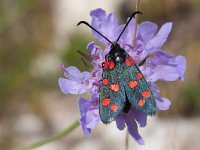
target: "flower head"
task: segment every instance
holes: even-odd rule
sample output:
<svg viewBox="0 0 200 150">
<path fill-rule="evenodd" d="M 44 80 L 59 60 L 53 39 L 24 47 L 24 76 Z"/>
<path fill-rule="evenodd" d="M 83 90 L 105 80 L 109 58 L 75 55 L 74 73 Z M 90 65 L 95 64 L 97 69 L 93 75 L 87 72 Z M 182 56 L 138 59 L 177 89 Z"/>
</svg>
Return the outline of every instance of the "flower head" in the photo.
<svg viewBox="0 0 200 150">
<path fill-rule="evenodd" d="M 186 67 L 186 61 L 184 56 L 174 56 L 163 51 L 161 48 L 167 39 L 172 27 L 172 23 L 165 23 L 158 32 L 157 24 L 147 21 L 140 24 L 139 23 L 136 38 L 136 45 L 133 46 L 134 22 L 134 18 L 132 20 L 118 42 L 119 45 L 138 63 L 142 62 L 146 58 L 147 58 L 144 65 L 139 67 L 140 69 L 151 88 L 156 99 L 157 108 L 160 110 L 168 110 L 171 104 L 167 98 L 160 97 L 160 91 L 155 82 L 158 81 L 174 81 L 178 79 L 183 80 Z M 98 106 L 99 96 L 99 90 L 101 86 L 99 82 L 102 78 L 102 64 L 105 60 L 105 56 L 110 50 L 110 43 L 97 33 L 92 31 L 94 37 L 105 45 L 105 49 L 103 50 L 93 42 L 89 43 L 87 47 L 90 53 L 89 55 L 91 63 L 94 66 L 91 72 L 81 72 L 75 67 L 67 67 L 69 68 L 62 67 L 66 78 L 59 78 L 59 85 L 63 93 L 80 94 L 89 91 L 91 95 L 89 101 L 80 97 L 78 102 L 80 113 L 80 124 L 86 136 L 89 137 L 91 130 L 95 128 L 100 121 Z M 125 25 L 118 25 L 118 22 L 114 14 L 110 14 L 106 15 L 105 11 L 99 8 L 90 12 L 92 19 L 91 25 L 110 40 L 115 42 Z M 128 113 L 121 112 L 115 121 L 118 129 L 123 130 L 127 126 L 130 135 L 140 144 L 144 144 L 144 141 L 138 132 L 138 127 L 145 127 L 147 123 L 147 115 L 144 113 L 135 109 L 132 105 Z"/>
</svg>

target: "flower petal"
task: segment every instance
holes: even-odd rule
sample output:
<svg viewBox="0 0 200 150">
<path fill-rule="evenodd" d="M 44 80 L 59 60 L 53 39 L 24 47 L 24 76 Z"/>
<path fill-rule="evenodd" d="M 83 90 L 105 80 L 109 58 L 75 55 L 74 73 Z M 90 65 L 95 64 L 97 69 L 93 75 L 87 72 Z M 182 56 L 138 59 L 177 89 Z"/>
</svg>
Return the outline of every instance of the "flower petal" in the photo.
<svg viewBox="0 0 200 150">
<path fill-rule="evenodd" d="M 177 65 L 177 71 L 181 80 L 184 80 L 184 76 L 186 69 L 186 60 L 184 56 L 177 56 L 176 58 L 176 62 L 175 62 Z"/>
<path fill-rule="evenodd" d="M 155 97 L 159 97 L 160 96 L 160 92 L 159 87 L 155 84 L 157 83 L 152 82 L 148 82 L 148 83 L 150 86 L 153 92 L 153 94 Z"/>
<path fill-rule="evenodd" d="M 143 42 L 147 43 L 150 39 L 152 39 L 155 34 L 156 33 L 158 28 L 156 24 L 152 22 L 148 21 L 144 22 L 142 22 L 138 27 L 139 35 L 137 36 L 140 36 Z"/>
<path fill-rule="evenodd" d="M 140 126 L 141 127 L 145 127 L 147 123 L 147 115 L 141 111 L 139 111 L 134 108 L 133 109 L 133 115 L 135 119 L 138 123 Z"/>
<path fill-rule="evenodd" d="M 81 73 L 81 82 L 90 82 L 88 80 L 90 79 L 92 75 L 90 75 L 92 74 L 86 71 L 85 71 Z"/>
<path fill-rule="evenodd" d="M 90 14 L 92 18 L 91 25 L 97 30 L 111 41 L 115 41 L 115 40 L 117 36 L 117 32 L 118 24 L 117 19 L 113 14 L 109 14 L 108 16 L 105 15 L 105 11 L 104 11 L 101 9 L 95 9 L 97 10 L 93 10 Z M 92 31 L 94 36 L 101 42 L 105 44 L 106 46 L 110 44 L 107 40 L 100 35 L 94 31 Z"/>
<path fill-rule="evenodd" d="M 159 80 L 164 81 L 174 81 L 178 79 L 179 79 L 183 80 L 186 67 L 186 62 L 185 57 L 181 56 L 179 56 L 175 57 L 165 52 L 160 50 L 161 51 L 157 51 L 154 58 L 151 58 L 147 59 L 146 64 L 147 65 L 143 68 L 142 66 L 141 68 L 148 81 L 152 81 L 154 82 Z"/>
<path fill-rule="evenodd" d="M 94 103 L 96 102 L 97 107 L 98 105 L 99 97 L 100 85 L 93 84 L 92 87 L 91 89 L 90 87 L 90 92 L 91 100 L 95 102 Z"/>
<path fill-rule="evenodd" d="M 94 129 L 99 122 L 100 120 L 99 113 L 97 108 L 95 109 L 94 109 L 96 106 L 95 107 L 93 101 L 86 100 L 82 98 L 79 98 L 78 103 L 79 108 L 81 117 L 80 118 L 80 123 L 84 133 L 86 137 L 90 137 L 91 129 Z"/>
<path fill-rule="evenodd" d="M 92 58 L 92 64 L 95 66 L 101 66 L 103 62 L 105 59 L 105 54 L 103 50 L 102 51 L 101 47 L 97 46 L 96 43 L 92 42 L 90 42 L 87 46 L 87 48 L 90 52 L 90 56 L 88 57 Z"/>
<path fill-rule="evenodd" d="M 135 120 L 133 119 L 135 118 L 127 115 L 125 115 L 125 121 L 127 125 L 128 129 L 128 130 L 131 135 L 136 141 L 138 144 L 143 145 L 145 144 L 143 138 L 139 135 L 138 130 L 137 124 Z"/>
<path fill-rule="evenodd" d="M 112 42 L 114 42 L 117 38 L 118 35 L 117 34 L 118 22 L 116 16 L 113 14 L 109 14 L 106 18 L 102 23 L 101 26 L 101 30 L 104 36 L 105 36 Z"/>
<path fill-rule="evenodd" d="M 66 77 L 73 80 L 79 80 L 80 82 L 81 77 L 81 73 L 76 67 L 72 66 L 71 66 L 67 68 L 66 69 L 64 65 L 62 65 L 62 68 L 64 72 L 65 77 Z"/>
<path fill-rule="evenodd" d="M 118 44 L 122 47 L 124 47 L 124 43 L 126 42 L 127 30 L 128 29 L 126 29 L 121 36 L 118 42 Z M 118 26 L 116 38 L 117 36 L 117 39 L 123 30 L 125 26 L 124 24 L 119 26 Z"/>
<path fill-rule="evenodd" d="M 88 138 L 89 138 L 91 133 L 91 129 L 86 127 L 85 125 L 86 123 L 85 122 L 85 118 L 80 118 L 80 120 L 79 121 L 85 136 Z"/>
<path fill-rule="evenodd" d="M 154 38 L 149 41 L 146 46 L 146 49 L 150 52 L 154 50 L 158 49 L 163 46 L 163 45 L 166 41 L 170 32 L 172 28 L 172 24 L 170 21 L 169 23 L 165 23 L 161 28 L 157 34 L 156 34 Z"/>
<path fill-rule="evenodd" d="M 62 92 L 66 94 L 81 94 L 85 92 L 87 92 L 85 91 L 89 88 L 85 85 L 83 84 L 81 84 L 79 82 L 67 79 L 60 77 L 58 81 L 58 83 Z"/>
<path fill-rule="evenodd" d="M 95 110 L 88 110 L 88 111 L 86 114 L 87 121 L 86 119 L 87 123 L 86 121 L 86 127 L 92 129 L 94 129 L 99 121 L 100 121 L 99 114 L 99 113 L 98 109 L 93 109 Z"/>
<path fill-rule="evenodd" d="M 116 118 L 115 122 L 116 120 L 116 125 L 119 130 L 123 130 L 125 127 L 125 123 L 124 119 L 123 114 L 121 114 Z"/>
<path fill-rule="evenodd" d="M 166 98 L 157 97 L 156 99 L 156 103 L 159 110 L 168 110 L 171 105 L 171 102 Z"/>
<path fill-rule="evenodd" d="M 174 68 L 171 67 L 166 65 L 158 65 L 160 66 L 156 66 L 154 69 L 154 71 L 151 75 L 149 80 L 153 81 L 154 82 L 159 80 L 164 81 L 174 81 L 178 79 L 179 77 L 179 76 Z"/>
<path fill-rule="evenodd" d="M 127 31 L 125 43 L 128 45 L 132 45 L 131 46 L 133 45 L 133 41 L 134 35 L 133 37 L 134 33 L 134 28 L 135 24 L 134 21 L 134 17 L 130 22 L 127 28 L 128 31 Z"/>
<path fill-rule="evenodd" d="M 171 105 L 170 99 L 169 101 L 167 98 L 164 98 L 160 97 L 160 91 L 158 87 L 154 82 L 150 82 L 149 85 L 150 85 L 153 92 L 154 97 L 155 97 L 158 110 L 168 110 Z"/>
<path fill-rule="evenodd" d="M 106 16 L 106 14 L 104 10 L 100 8 L 98 8 L 96 9 L 91 11 L 90 14 L 91 17 L 95 17 L 100 19 L 100 20 L 105 18 Z"/>
<path fill-rule="evenodd" d="M 97 46 L 95 42 L 94 43 L 93 41 L 89 43 L 86 48 L 87 50 L 91 51 Z"/>
<path fill-rule="evenodd" d="M 101 29 L 101 25 L 102 21 L 104 21 L 106 17 L 106 15 L 105 11 L 100 8 L 99 8 L 97 9 L 96 9 L 90 12 L 90 16 L 92 17 L 91 24 L 93 27 L 101 33 L 102 33 Z M 96 32 L 92 30 L 92 32 L 95 38 L 96 38 L 101 42 L 106 42 L 104 41 L 105 39 L 103 37 Z"/>
</svg>

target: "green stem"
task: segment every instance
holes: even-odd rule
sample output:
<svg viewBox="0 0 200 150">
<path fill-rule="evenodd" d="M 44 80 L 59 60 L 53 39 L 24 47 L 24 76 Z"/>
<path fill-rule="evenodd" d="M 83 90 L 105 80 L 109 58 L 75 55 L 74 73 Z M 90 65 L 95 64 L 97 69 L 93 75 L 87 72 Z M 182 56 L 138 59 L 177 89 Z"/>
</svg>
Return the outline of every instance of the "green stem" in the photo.
<svg viewBox="0 0 200 150">
<path fill-rule="evenodd" d="M 125 137 L 126 135 L 125 140 L 125 150 L 128 150 L 129 144 L 129 136 L 128 127 L 126 130 L 126 134 Z"/>
<path fill-rule="evenodd" d="M 57 140 L 62 138 L 66 136 L 74 130 L 79 126 L 79 121 L 77 120 L 68 127 L 61 132 L 58 133 L 46 139 L 35 143 L 28 146 L 27 146 L 20 148 L 14 149 L 17 150 L 30 150 L 44 145 Z"/>
<path fill-rule="evenodd" d="M 135 16 L 134 30 L 134 36 L 133 43 L 133 47 L 135 47 L 136 43 L 136 39 L 137 29 L 138 15 L 137 13 Z M 136 3 L 136 11 L 139 11 L 140 0 L 137 0 Z"/>
</svg>

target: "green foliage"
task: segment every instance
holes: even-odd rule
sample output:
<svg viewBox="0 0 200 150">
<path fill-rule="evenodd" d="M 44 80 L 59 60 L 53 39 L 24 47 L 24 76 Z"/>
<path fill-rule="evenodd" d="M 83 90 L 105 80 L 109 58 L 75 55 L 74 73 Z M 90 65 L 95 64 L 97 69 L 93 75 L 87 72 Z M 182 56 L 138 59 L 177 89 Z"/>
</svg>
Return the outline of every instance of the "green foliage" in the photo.
<svg viewBox="0 0 200 150">
<path fill-rule="evenodd" d="M 200 85 L 192 84 L 187 84 L 187 87 L 186 85 L 183 91 L 184 97 L 184 102 L 182 102 L 186 105 L 184 106 L 185 108 L 185 115 L 198 115 L 196 114 L 200 113 L 200 94 L 199 96 L 200 90 Z"/>
<path fill-rule="evenodd" d="M 66 66 L 75 66 L 81 70 L 81 71 L 90 69 L 89 68 L 89 64 L 87 60 L 82 60 L 82 56 L 76 51 L 78 50 L 84 53 L 88 54 L 88 51 L 86 49 L 87 44 L 91 41 L 87 35 L 81 35 L 75 34 L 70 38 L 70 42 L 69 40 L 70 45 L 66 45 L 66 46 L 63 51 L 64 51 L 63 55 L 62 56 L 62 61 Z"/>
</svg>

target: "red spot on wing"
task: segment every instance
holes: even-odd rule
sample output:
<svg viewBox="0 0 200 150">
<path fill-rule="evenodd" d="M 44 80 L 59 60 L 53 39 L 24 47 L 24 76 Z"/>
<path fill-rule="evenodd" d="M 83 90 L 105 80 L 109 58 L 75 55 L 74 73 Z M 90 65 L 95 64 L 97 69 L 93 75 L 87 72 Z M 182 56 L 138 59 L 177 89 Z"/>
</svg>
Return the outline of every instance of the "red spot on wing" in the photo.
<svg viewBox="0 0 200 150">
<path fill-rule="evenodd" d="M 102 101 L 102 105 L 104 106 L 108 106 L 110 103 L 110 99 L 108 98 L 104 98 Z"/>
<path fill-rule="evenodd" d="M 112 104 L 110 107 L 111 110 L 115 112 L 118 110 L 118 106 L 116 104 Z"/>
<path fill-rule="evenodd" d="M 104 84 L 102 85 L 107 85 L 108 83 L 108 79 L 104 78 L 102 82 Z"/>
<path fill-rule="evenodd" d="M 127 66 L 131 66 L 131 62 L 126 56 L 125 61 L 125 62 Z"/>
<path fill-rule="evenodd" d="M 139 73 L 136 75 L 138 79 L 142 79 L 143 75 L 140 73 Z"/>
<path fill-rule="evenodd" d="M 136 81 L 130 81 L 129 84 L 130 88 L 133 88 L 137 86 L 138 84 L 138 82 Z"/>
<path fill-rule="evenodd" d="M 119 84 L 115 83 L 117 84 L 112 84 L 110 85 L 110 89 L 116 92 L 117 91 L 119 90 Z"/>
<path fill-rule="evenodd" d="M 138 105 L 141 107 L 145 105 L 144 104 L 147 102 L 145 100 L 141 99 L 138 101 Z"/>
<path fill-rule="evenodd" d="M 142 92 L 142 95 L 146 98 L 150 98 L 150 96 L 151 96 L 149 91 L 146 91 Z"/>
<path fill-rule="evenodd" d="M 109 63 L 109 68 L 110 70 L 114 69 L 115 66 L 113 61 L 111 60 Z"/>
<path fill-rule="evenodd" d="M 108 59 L 106 59 L 103 66 L 103 69 L 106 69 L 108 66 Z"/>
</svg>

